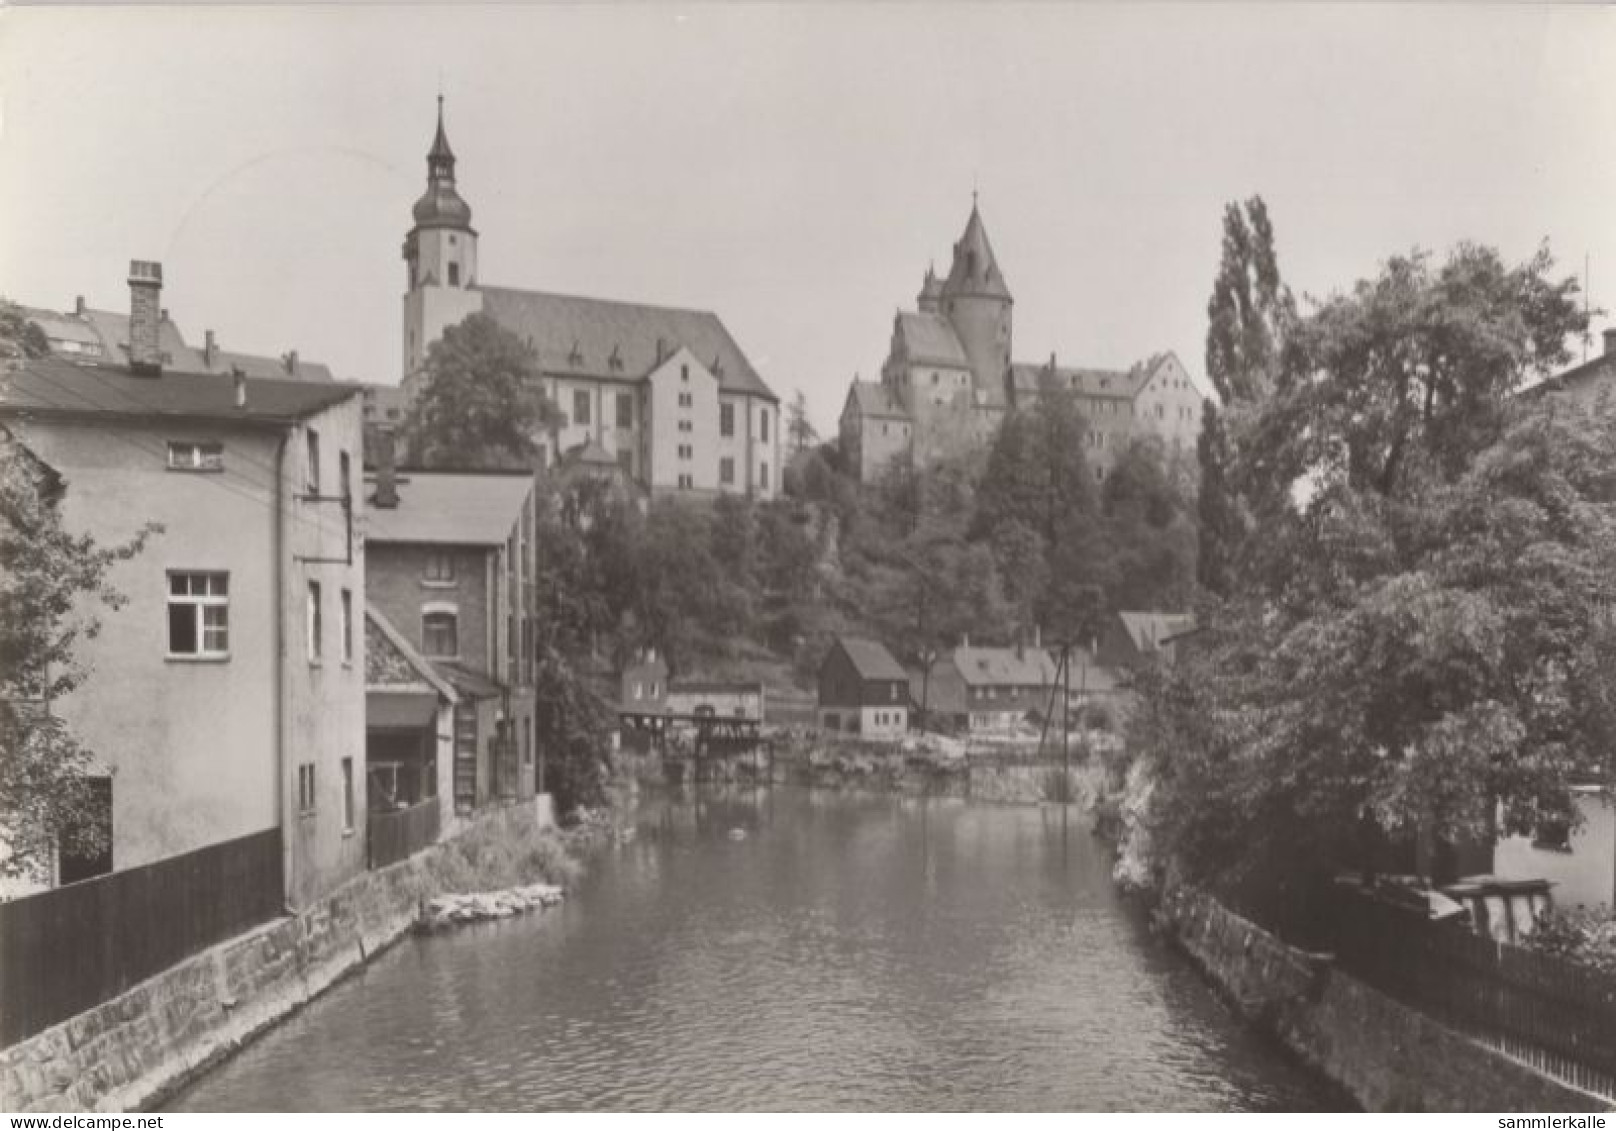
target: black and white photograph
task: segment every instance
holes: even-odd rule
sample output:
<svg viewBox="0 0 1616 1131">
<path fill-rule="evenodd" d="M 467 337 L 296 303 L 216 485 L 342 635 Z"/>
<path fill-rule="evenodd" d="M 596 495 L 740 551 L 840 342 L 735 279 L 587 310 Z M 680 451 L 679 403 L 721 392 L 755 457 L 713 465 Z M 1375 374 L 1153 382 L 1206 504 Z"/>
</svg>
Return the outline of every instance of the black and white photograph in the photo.
<svg viewBox="0 0 1616 1131">
<path fill-rule="evenodd" d="M 0 1113 L 134 1117 L 54 1127 L 228 1127 L 233 1113 L 1272 1113 L 1507 1113 L 1473 1126 L 1598 1128 L 1616 1107 L 1616 3 L 524 2 L 502 3 L 0 3 Z"/>
</svg>

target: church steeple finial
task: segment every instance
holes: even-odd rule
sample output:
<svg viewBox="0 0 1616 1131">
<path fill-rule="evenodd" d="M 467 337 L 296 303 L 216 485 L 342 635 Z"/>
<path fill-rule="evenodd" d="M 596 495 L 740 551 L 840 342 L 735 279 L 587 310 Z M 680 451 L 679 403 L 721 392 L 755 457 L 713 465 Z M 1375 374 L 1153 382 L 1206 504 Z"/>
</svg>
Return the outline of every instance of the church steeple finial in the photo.
<svg viewBox="0 0 1616 1131">
<path fill-rule="evenodd" d="M 428 180 L 426 192 L 417 202 L 413 211 L 417 227 L 454 227 L 470 231 L 471 210 L 455 188 L 455 155 L 449 143 L 444 122 L 444 97 L 440 90 L 437 96 L 437 116 L 435 137 L 427 156 Z"/>
<path fill-rule="evenodd" d="M 444 95 L 440 92 L 437 96 L 437 121 L 435 138 L 428 155 L 429 178 L 453 181 L 455 157 L 447 139 L 444 123 Z"/>
</svg>

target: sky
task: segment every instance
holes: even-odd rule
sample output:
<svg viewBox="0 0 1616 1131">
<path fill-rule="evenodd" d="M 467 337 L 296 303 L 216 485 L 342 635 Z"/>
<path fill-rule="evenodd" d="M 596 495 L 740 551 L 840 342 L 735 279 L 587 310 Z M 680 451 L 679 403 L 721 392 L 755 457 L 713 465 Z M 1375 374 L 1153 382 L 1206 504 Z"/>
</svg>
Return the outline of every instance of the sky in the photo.
<svg viewBox="0 0 1616 1131">
<path fill-rule="evenodd" d="M 1323 296 L 1371 273 L 1390 254 L 1477 240 L 1520 261 L 1546 239 L 1568 275 L 1591 263 L 1592 303 L 1616 308 L 1616 5 L 943 4 L 676 5 L 0 7 L 0 295 L 35 306 L 127 309 L 127 261 L 156 258 L 165 266 L 164 302 L 190 342 L 214 328 L 222 348 L 323 360 L 343 379 L 397 383 L 401 365 L 402 242 L 424 173 L 441 88 L 461 191 L 475 212 L 482 283 L 715 310 L 782 400 L 803 391 L 820 432 L 831 435 L 851 377 L 877 377 L 897 309 L 910 309 L 928 262 L 945 272 L 975 192 L 1013 297 L 1016 359 L 1118 367 L 1170 349 L 1199 377 L 1224 204 L 1261 193 L 1274 220 L 1281 271 L 1298 294 Z"/>
</svg>

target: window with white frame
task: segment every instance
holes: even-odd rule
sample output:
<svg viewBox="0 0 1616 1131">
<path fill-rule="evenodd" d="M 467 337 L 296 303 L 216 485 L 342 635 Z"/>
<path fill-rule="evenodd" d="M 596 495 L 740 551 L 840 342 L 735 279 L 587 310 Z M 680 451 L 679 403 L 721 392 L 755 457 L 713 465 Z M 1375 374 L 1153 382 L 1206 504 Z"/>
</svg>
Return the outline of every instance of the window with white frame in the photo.
<svg viewBox="0 0 1616 1131">
<path fill-rule="evenodd" d="M 732 437 L 734 433 L 734 404 L 725 403 L 720 406 L 720 432 L 722 437 Z"/>
<path fill-rule="evenodd" d="M 167 445 L 167 465 L 170 470 L 191 471 L 223 471 L 223 443 L 215 442 L 171 441 Z"/>
<path fill-rule="evenodd" d="M 455 556 L 449 551 L 430 551 L 426 557 L 423 578 L 428 584 L 453 584 L 456 580 Z"/>
<path fill-rule="evenodd" d="M 341 763 L 343 794 L 343 832 L 350 833 L 354 828 L 356 807 L 354 773 L 354 761 L 351 756 L 342 758 Z"/>
<path fill-rule="evenodd" d="M 307 613 L 306 617 L 308 658 L 311 663 L 317 663 L 321 660 L 323 653 L 322 637 L 323 621 L 321 584 L 317 581 L 308 581 L 307 586 Z"/>
<path fill-rule="evenodd" d="M 319 436 L 317 431 L 311 428 L 306 433 L 307 458 L 306 473 L 306 490 L 309 495 L 319 495 L 321 485 L 321 478 Z"/>
<path fill-rule="evenodd" d="M 344 587 L 340 593 L 340 604 L 339 609 L 342 659 L 344 663 L 352 663 L 354 656 L 352 591 Z"/>
<path fill-rule="evenodd" d="M 735 460 L 731 457 L 722 457 L 719 464 L 720 482 L 727 485 L 735 483 Z"/>
<path fill-rule="evenodd" d="M 315 763 L 307 762 L 298 765 L 298 810 L 301 815 L 312 815 L 316 810 L 316 792 Z"/>
<path fill-rule="evenodd" d="M 458 655 L 458 619 L 456 610 L 446 608 L 426 609 L 422 617 L 422 648 L 426 656 L 438 658 L 451 658 Z"/>
<path fill-rule="evenodd" d="M 229 599 L 228 572 L 171 572 L 168 576 L 168 655 L 179 657 L 224 658 L 229 655 Z"/>
</svg>

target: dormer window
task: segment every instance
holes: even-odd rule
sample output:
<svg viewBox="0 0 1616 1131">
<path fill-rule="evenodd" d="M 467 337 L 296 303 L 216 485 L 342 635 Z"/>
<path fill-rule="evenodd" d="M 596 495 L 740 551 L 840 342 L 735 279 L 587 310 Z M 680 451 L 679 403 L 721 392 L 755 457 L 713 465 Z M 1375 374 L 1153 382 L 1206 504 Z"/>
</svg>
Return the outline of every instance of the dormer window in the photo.
<svg viewBox="0 0 1616 1131">
<path fill-rule="evenodd" d="M 620 349 L 615 343 L 608 358 L 608 368 L 612 371 L 621 371 L 623 368 L 623 364 L 620 354 Z"/>
</svg>

